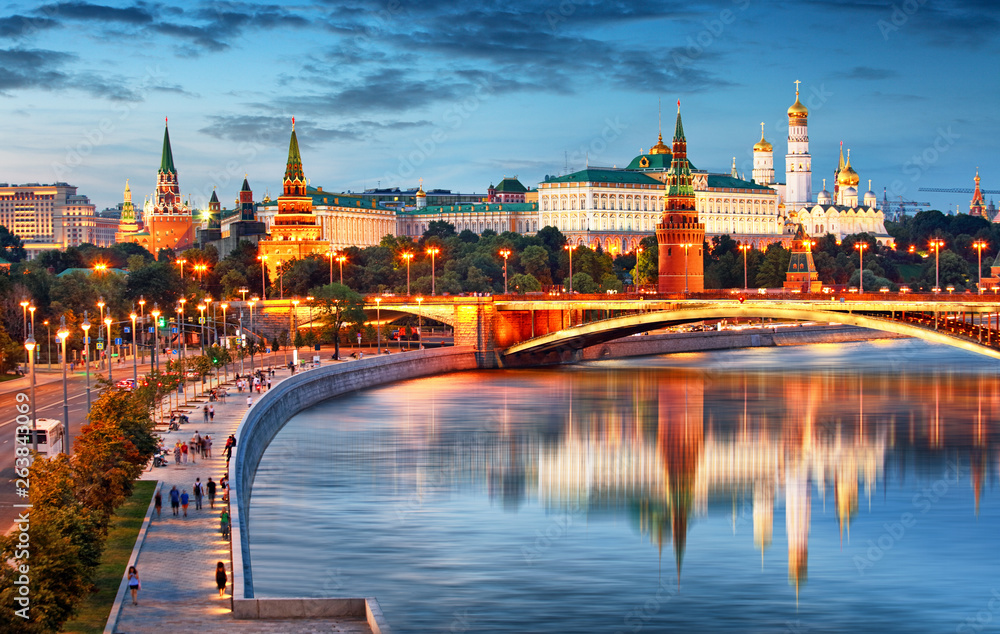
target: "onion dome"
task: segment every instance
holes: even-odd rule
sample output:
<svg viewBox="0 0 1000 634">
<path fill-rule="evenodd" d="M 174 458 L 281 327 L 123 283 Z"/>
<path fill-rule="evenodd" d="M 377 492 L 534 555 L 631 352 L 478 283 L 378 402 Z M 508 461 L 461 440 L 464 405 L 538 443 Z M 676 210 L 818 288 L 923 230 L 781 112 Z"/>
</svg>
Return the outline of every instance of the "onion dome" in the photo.
<svg viewBox="0 0 1000 634">
<path fill-rule="evenodd" d="M 800 82 L 796 81 L 796 101 L 788 108 L 787 112 L 789 119 L 791 125 L 797 125 L 805 124 L 808 116 L 808 109 L 799 101 L 799 94 L 798 85 Z"/>
<path fill-rule="evenodd" d="M 664 154 L 671 154 L 671 148 L 663 143 L 662 134 L 661 132 L 658 136 L 658 140 L 656 144 L 652 147 L 650 149 L 648 153 L 651 155 Z"/>
<path fill-rule="evenodd" d="M 826 188 L 826 179 L 823 179 L 823 189 L 819 192 L 817 196 L 817 200 L 818 204 L 823 205 L 828 205 L 832 204 L 832 196 L 830 192 Z"/>
<path fill-rule="evenodd" d="M 859 184 L 860 178 L 856 171 L 852 168 L 850 160 L 850 148 L 848 151 L 847 160 L 844 169 L 840 171 L 838 178 L 838 184 L 842 187 L 855 187 Z"/>
<path fill-rule="evenodd" d="M 845 199 L 852 199 L 852 198 L 856 200 L 857 196 L 857 189 L 852 186 L 845 188 L 844 195 Z"/>
<path fill-rule="evenodd" d="M 772 152 L 773 148 L 772 144 L 765 140 L 763 128 L 764 128 L 764 124 L 762 121 L 761 126 L 761 138 L 753 147 L 753 152 Z"/>
</svg>

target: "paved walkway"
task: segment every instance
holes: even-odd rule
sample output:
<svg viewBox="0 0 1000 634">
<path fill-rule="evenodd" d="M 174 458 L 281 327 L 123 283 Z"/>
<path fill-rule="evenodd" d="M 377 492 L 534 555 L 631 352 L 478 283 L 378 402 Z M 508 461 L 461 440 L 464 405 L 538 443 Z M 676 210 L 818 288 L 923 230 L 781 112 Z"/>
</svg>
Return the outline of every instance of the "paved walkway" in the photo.
<svg viewBox="0 0 1000 634">
<path fill-rule="evenodd" d="M 169 492 L 172 485 L 191 494 L 196 477 L 205 484 L 210 476 L 217 483 L 225 471 L 224 447 L 226 438 L 235 431 L 246 409 L 246 393 L 240 394 L 231 386 L 227 404 L 215 403 L 215 420 L 204 424 L 201 409 L 190 414 L 191 422 L 178 431 L 161 433 L 165 446 L 171 450 L 177 440 L 187 441 L 196 431 L 213 439 L 212 458 L 175 466 L 172 458 L 168 467 L 147 471 L 142 479 L 162 481 L 163 508 L 161 519 L 153 518 L 140 551 L 136 565 L 142 584 L 137 606 L 133 606 L 129 596 L 124 599 L 115 633 L 168 632 L 172 633 L 238 631 L 242 634 L 343 632 L 348 633 L 366 633 L 371 631 L 364 619 L 316 620 L 234 620 L 231 616 L 229 586 L 224 598 L 219 598 L 215 578 L 217 561 L 225 562 L 228 576 L 232 576 L 230 544 L 220 535 L 221 491 L 217 494 L 215 509 L 211 509 L 206 496 L 201 510 L 196 510 L 192 495 L 187 517 L 171 515 Z M 290 375 L 287 369 L 277 370 L 272 385 Z"/>
</svg>

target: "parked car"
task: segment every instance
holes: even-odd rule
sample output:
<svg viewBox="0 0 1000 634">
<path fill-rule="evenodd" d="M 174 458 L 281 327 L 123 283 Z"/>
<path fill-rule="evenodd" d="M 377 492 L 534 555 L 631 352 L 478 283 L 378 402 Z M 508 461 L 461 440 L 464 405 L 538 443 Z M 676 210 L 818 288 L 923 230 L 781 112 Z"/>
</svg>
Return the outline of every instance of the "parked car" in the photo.
<svg viewBox="0 0 1000 634">
<path fill-rule="evenodd" d="M 123 390 L 128 391 L 132 391 L 136 386 L 136 382 L 132 379 L 124 379 L 116 383 L 116 387 Z"/>
</svg>

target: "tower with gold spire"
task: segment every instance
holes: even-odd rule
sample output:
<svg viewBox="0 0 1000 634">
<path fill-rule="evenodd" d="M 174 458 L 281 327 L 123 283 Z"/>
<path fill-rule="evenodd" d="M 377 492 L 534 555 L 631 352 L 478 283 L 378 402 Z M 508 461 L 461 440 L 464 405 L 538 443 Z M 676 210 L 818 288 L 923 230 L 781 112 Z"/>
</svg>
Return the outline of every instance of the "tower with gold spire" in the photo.
<svg viewBox="0 0 1000 634">
<path fill-rule="evenodd" d="M 658 289 L 660 293 L 700 292 L 704 290 L 703 258 L 702 254 L 705 235 L 705 225 L 699 222 L 691 173 L 686 152 L 686 143 L 678 100 L 678 107 L 671 153 L 671 165 L 666 175 L 666 191 L 664 199 L 664 211 L 656 230 L 658 246 Z"/>
<path fill-rule="evenodd" d="M 767 141 L 764 136 L 764 124 L 762 121 L 761 126 L 761 138 L 753 147 L 753 166 L 752 177 L 754 182 L 760 185 L 768 186 L 774 183 L 773 150 L 772 144 Z"/>
<path fill-rule="evenodd" d="M 799 87 L 800 81 L 796 80 L 796 100 L 787 110 L 789 130 L 788 135 L 788 152 L 786 156 L 786 176 L 785 203 L 786 209 L 796 210 L 804 206 L 809 206 L 812 200 L 811 177 L 811 156 L 809 152 L 808 123 L 808 110 L 801 102 L 799 96 Z"/>
<path fill-rule="evenodd" d="M 139 227 L 132 199 L 132 194 L 128 180 L 126 180 L 125 188 L 123 198 L 122 212 L 118 230 L 116 234 L 116 242 L 120 243 L 133 241 L 133 234 L 138 233 Z"/>
<path fill-rule="evenodd" d="M 980 177 L 978 167 L 974 179 L 975 187 L 969 210 L 969 214 L 972 216 L 981 217 L 989 219 L 986 212 L 986 206 L 982 192 L 980 188 Z"/>
</svg>

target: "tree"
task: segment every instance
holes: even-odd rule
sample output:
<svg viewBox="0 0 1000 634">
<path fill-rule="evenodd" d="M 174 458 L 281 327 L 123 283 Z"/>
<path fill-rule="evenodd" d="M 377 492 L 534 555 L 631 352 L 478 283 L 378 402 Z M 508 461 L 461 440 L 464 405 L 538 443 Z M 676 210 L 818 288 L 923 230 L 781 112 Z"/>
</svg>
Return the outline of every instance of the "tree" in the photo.
<svg viewBox="0 0 1000 634">
<path fill-rule="evenodd" d="M 532 274 L 516 274 L 509 277 L 508 284 L 509 290 L 515 293 L 537 292 L 542 290 L 542 285 Z"/>
<path fill-rule="evenodd" d="M 633 282 L 638 287 L 650 285 L 656 285 L 658 282 L 658 245 L 655 236 L 649 236 L 641 241 L 641 251 L 638 256 L 636 265 L 632 272 Z"/>
<path fill-rule="evenodd" d="M 588 273 L 584 272 L 578 272 L 573 275 L 572 280 L 572 287 L 573 291 L 581 293 L 594 293 L 598 292 L 598 285 Z M 569 291 L 570 285 L 570 281 L 568 277 L 564 281 L 564 288 Z"/>
<path fill-rule="evenodd" d="M 27 258 L 26 250 L 24 249 L 23 242 L 20 237 L 13 233 L 5 226 L 0 225 L 0 257 L 12 263 L 17 262 L 21 262 Z"/>
<path fill-rule="evenodd" d="M 535 278 L 540 283 L 544 285 L 550 286 L 552 282 L 549 253 L 543 246 L 536 245 L 532 245 L 525 248 L 520 255 L 520 262 L 526 273 Z"/>
<path fill-rule="evenodd" d="M 321 319 L 332 332 L 335 345 L 334 359 L 339 359 L 339 352 L 340 332 L 345 324 L 362 324 L 366 318 L 363 308 L 364 300 L 361 295 L 347 287 L 337 283 L 315 288 L 312 293 L 315 298 L 312 305 L 320 310 Z"/>
<path fill-rule="evenodd" d="M 771 288 L 782 287 L 785 280 L 787 279 L 786 274 L 788 270 L 791 252 L 777 243 L 769 245 L 755 280 L 758 287 Z"/>
<path fill-rule="evenodd" d="M 623 289 L 623 284 L 618 278 L 618 277 L 611 273 L 605 273 L 601 279 L 600 286 L 600 291 L 610 291 L 621 292 Z"/>
</svg>

